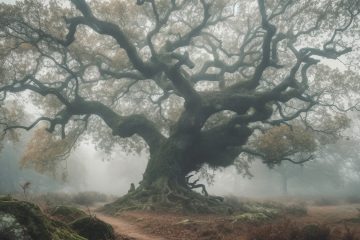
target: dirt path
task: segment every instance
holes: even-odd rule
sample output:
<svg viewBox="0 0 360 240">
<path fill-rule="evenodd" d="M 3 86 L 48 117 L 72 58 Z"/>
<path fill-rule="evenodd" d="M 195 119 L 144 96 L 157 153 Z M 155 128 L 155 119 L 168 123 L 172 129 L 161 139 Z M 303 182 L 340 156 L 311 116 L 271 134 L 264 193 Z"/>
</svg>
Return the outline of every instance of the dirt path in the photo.
<svg viewBox="0 0 360 240">
<path fill-rule="evenodd" d="M 101 220 L 113 226 L 115 233 L 124 236 L 132 238 L 135 240 L 166 240 L 163 238 L 143 233 L 138 227 L 124 220 L 119 216 L 118 217 L 114 217 L 102 214 L 103 213 L 96 212 L 96 217 Z"/>
</svg>

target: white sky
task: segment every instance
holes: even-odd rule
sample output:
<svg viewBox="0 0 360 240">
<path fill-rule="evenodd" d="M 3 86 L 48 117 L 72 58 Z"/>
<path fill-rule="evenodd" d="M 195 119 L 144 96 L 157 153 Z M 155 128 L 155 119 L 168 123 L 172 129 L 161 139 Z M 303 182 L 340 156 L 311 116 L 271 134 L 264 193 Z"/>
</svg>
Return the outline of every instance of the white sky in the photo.
<svg viewBox="0 0 360 240">
<path fill-rule="evenodd" d="M 0 0 L 0 3 L 14 3 L 17 1 L 15 0 Z"/>
</svg>

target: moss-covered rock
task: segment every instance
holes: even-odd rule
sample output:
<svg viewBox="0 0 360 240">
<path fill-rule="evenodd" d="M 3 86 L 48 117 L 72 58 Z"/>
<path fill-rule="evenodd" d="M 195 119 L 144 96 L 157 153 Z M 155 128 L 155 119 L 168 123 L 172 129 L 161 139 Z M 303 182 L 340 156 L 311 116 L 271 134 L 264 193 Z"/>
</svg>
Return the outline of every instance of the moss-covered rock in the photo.
<svg viewBox="0 0 360 240">
<path fill-rule="evenodd" d="M 75 240 L 87 240 L 77 234 L 64 224 L 47 218 L 37 206 L 28 202 L 13 200 L 15 199 L 8 199 L 6 200 L 0 200 L 0 239 L 9 240 Z"/>
<path fill-rule="evenodd" d="M 95 217 L 89 216 L 87 216 L 74 221 L 69 226 L 73 229 L 80 235 L 88 239 L 89 240 L 114 240 L 115 238 L 114 231 L 111 225 L 108 224 L 100 220 Z"/>
<path fill-rule="evenodd" d="M 0 239 L 4 240 L 11 240 L 15 239 L 20 240 L 29 240 L 31 239 L 27 229 L 22 226 L 13 215 L 2 212 L 0 212 Z"/>
<path fill-rule="evenodd" d="M 80 218 L 87 216 L 87 214 L 83 211 L 74 207 L 66 206 L 57 206 L 48 210 L 49 215 L 50 215 L 57 220 L 68 224 Z"/>
</svg>

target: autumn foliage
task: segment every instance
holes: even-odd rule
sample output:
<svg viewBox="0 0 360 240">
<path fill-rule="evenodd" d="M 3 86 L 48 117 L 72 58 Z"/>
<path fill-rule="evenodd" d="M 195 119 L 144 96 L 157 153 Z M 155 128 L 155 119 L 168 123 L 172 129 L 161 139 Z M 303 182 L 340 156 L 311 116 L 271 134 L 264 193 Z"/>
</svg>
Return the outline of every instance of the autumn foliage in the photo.
<svg viewBox="0 0 360 240">
<path fill-rule="evenodd" d="M 247 240 L 357 240 L 359 239 L 355 236 L 355 232 L 349 229 L 346 225 L 342 229 L 328 227 L 330 226 L 315 224 L 310 224 L 302 226 L 293 221 L 286 220 L 276 223 L 261 225 L 263 226 L 250 228 L 248 235 Z"/>
<path fill-rule="evenodd" d="M 66 136 L 66 138 L 62 139 L 52 134 L 47 131 L 45 126 L 35 129 L 33 136 L 30 141 L 27 145 L 20 162 L 22 167 L 28 167 L 32 168 L 41 173 L 50 173 L 55 175 L 56 170 L 59 163 L 67 158 L 71 151 L 75 141 L 77 137 L 76 131 L 71 133 Z"/>
<path fill-rule="evenodd" d="M 258 138 L 255 144 L 257 149 L 264 154 L 266 159 L 271 162 L 277 162 L 282 160 L 282 158 L 287 157 L 293 155 L 297 153 L 311 153 L 315 151 L 317 145 L 316 141 L 312 132 L 299 125 L 290 126 L 286 125 L 282 125 L 274 127 L 267 131 L 262 135 Z"/>
</svg>

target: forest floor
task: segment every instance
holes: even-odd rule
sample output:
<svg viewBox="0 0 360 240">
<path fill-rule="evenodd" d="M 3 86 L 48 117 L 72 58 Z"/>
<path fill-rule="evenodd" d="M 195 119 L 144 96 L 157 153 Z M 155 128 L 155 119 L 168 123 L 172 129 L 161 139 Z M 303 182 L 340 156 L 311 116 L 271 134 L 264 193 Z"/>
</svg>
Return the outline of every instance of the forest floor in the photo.
<svg viewBox="0 0 360 240">
<path fill-rule="evenodd" d="M 210 215 L 171 213 L 167 212 L 131 211 L 118 213 L 113 216 L 106 215 L 99 210 L 107 203 L 112 202 L 117 198 L 93 192 L 85 192 L 74 194 L 55 193 L 29 197 L 23 200 L 31 200 L 46 212 L 53 207 L 60 206 L 71 206 L 82 209 L 86 213 L 112 225 L 117 235 L 117 240 L 255 240 L 360 240 L 360 196 L 355 195 L 351 198 L 345 197 L 280 197 L 269 199 L 253 199 L 229 197 L 225 200 L 237 210 L 233 215 Z"/>
<path fill-rule="evenodd" d="M 259 232 L 269 236 L 270 232 L 277 227 L 286 233 L 281 235 L 289 234 L 290 230 L 298 226 L 305 226 L 311 224 L 315 224 L 327 228 L 333 237 L 325 239 L 333 239 L 340 240 L 344 239 L 355 240 L 360 240 L 360 221 L 349 221 L 349 219 L 359 219 L 359 212 L 360 204 L 340 204 L 332 206 L 307 206 L 308 213 L 303 216 L 284 215 L 273 220 L 269 221 L 250 223 L 235 221 L 232 216 L 207 215 L 188 215 L 172 213 L 146 212 L 138 211 L 124 212 L 116 216 L 111 216 L 105 215 L 99 212 L 95 212 L 96 216 L 100 219 L 112 225 L 119 236 L 119 240 L 251 240 L 254 233 L 259 234 Z M 347 231 L 351 233 L 352 238 L 347 237 L 343 234 Z M 270 237 L 266 237 L 263 239 L 270 239 Z"/>
</svg>

